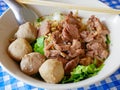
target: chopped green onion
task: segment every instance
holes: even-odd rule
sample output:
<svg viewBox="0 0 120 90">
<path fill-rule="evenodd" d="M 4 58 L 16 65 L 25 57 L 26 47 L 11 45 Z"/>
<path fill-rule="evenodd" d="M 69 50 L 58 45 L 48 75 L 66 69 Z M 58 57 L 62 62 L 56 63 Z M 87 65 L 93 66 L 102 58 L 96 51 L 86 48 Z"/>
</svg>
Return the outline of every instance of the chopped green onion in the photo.
<svg viewBox="0 0 120 90">
<path fill-rule="evenodd" d="M 110 44 L 110 40 L 109 35 L 106 35 L 106 43 L 109 44 Z"/>
<path fill-rule="evenodd" d="M 43 19 L 40 18 L 36 19 L 36 23 L 37 21 L 38 23 L 42 21 L 42 20 Z"/>
</svg>

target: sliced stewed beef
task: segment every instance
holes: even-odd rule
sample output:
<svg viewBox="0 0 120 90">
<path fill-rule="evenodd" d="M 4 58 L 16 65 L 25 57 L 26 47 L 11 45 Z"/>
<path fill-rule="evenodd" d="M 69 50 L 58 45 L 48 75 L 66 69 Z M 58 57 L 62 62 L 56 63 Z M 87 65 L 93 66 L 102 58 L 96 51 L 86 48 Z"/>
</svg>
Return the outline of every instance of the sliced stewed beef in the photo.
<svg viewBox="0 0 120 90">
<path fill-rule="evenodd" d="M 64 40 L 71 41 L 73 39 L 79 39 L 80 35 L 79 36 L 79 31 L 76 25 L 65 22 L 64 22 L 63 26 L 62 37 Z"/>
<path fill-rule="evenodd" d="M 85 66 L 86 66 L 93 63 L 93 59 L 90 57 L 85 57 L 80 59 L 80 64 L 84 65 Z"/>
<path fill-rule="evenodd" d="M 64 67 L 65 73 L 67 75 L 69 75 L 72 70 L 79 64 L 85 65 L 86 66 L 90 64 L 92 64 L 94 59 L 101 60 L 103 60 L 107 58 L 109 53 L 108 50 L 108 46 L 106 43 L 106 35 L 110 34 L 109 33 L 108 29 L 102 24 L 99 19 L 94 16 L 91 16 L 87 22 L 87 28 L 84 30 L 80 30 L 81 24 L 81 22 L 77 20 L 77 18 L 73 16 L 73 15 L 71 12 L 70 14 L 66 16 L 65 20 L 63 20 L 59 29 L 55 31 L 50 33 L 51 34 L 50 36 L 51 40 L 49 41 L 45 41 L 45 47 L 44 52 L 45 50 L 45 56 L 48 58 L 55 58 L 60 61 L 61 61 Z"/>
<path fill-rule="evenodd" d="M 92 15 L 87 22 L 87 26 L 88 30 L 95 31 L 97 31 L 98 34 L 103 34 L 104 35 L 109 34 L 109 32 L 105 25 L 103 24 L 102 23 L 100 20 L 93 15 Z"/>
<path fill-rule="evenodd" d="M 43 21 L 41 24 L 41 25 L 38 31 L 38 37 L 43 36 L 49 33 L 50 31 L 50 25 L 48 21 Z"/>
<path fill-rule="evenodd" d="M 68 62 L 65 67 L 65 74 L 68 75 L 69 75 L 72 70 L 78 65 L 79 61 L 79 57 L 77 57 L 73 59 Z"/>
</svg>

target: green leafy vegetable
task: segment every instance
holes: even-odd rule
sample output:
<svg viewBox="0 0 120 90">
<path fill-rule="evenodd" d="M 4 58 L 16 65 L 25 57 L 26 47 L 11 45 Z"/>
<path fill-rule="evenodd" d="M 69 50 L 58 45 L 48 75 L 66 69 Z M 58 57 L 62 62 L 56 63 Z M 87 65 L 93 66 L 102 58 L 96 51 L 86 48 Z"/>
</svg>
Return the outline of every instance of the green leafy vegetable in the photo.
<svg viewBox="0 0 120 90">
<path fill-rule="evenodd" d="M 38 41 L 34 44 L 34 48 L 33 48 L 35 52 L 39 52 L 40 54 L 44 54 L 44 36 L 41 36 L 41 37 L 36 40 Z"/>
<path fill-rule="evenodd" d="M 71 73 L 71 76 L 69 78 L 65 76 L 63 80 L 62 79 L 62 83 L 75 82 L 77 82 L 84 79 L 95 75 L 102 69 L 103 65 L 103 64 L 99 67 L 97 68 L 95 64 L 91 64 L 87 66 L 79 65 L 74 69 L 73 70 Z"/>
<path fill-rule="evenodd" d="M 36 19 L 36 23 L 37 21 L 38 23 L 42 21 L 42 20 L 43 19 L 40 18 Z"/>
<path fill-rule="evenodd" d="M 106 43 L 109 44 L 110 44 L 110 42 L 109 35 L 106 35 Z"/>
</svg>

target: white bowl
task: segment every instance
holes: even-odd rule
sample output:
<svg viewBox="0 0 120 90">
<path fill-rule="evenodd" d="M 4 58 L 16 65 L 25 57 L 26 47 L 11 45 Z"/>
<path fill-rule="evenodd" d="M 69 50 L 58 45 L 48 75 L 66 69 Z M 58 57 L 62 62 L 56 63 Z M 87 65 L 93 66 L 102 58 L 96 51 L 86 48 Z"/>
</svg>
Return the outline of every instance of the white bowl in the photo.
<svg viewBox="0 0 120 90">
<path fill-rule="evenodd" d="M 101 71 L 96 76 L 80 81 L 75 83 L 63 84 L 49 84 L 39 80 L 37 80 L 27 75 L 20 71 L 19 65 L 16 64 L 9 56 L 7 52 L 7 48 L 9 44 L 9 39 L 14 33 L 18 26 L 14 16 L 11 10 L 8 10 L 1 16 L 0 21 L 0 63 L 1 65 L 6 71 L 17 79 L 22 81 L 26 83 L 34 86 L 37 87 L 49 89 L 53 89 L 58 90 L 58 89 L 62 90 L 65 89 L 81 87 L 92 84 L 96 82 L 100 81 L 104 79 L 113 73 L 119 68 L 120 64 L 120 55 L 119 57 L 120 51 L 120 40 L 119 42 L 120 34 L 120 17 L 117 15 L 108 14 L 102 13 L 96 13 L 84 11 L 79 11 L 79 15 L 85 18 L 87 18 L 91 16 L 92 15 L 96 15 L 102 21 L 105 23 L 110 31 L 110 37 L 111 41 L 110 48 L 110 54 L 106 61 L 105 60 L 105 65 Z M 67 12 L 72 11 L 74 12 L 76 10 L 70 10 L 64 9 L 39 6 L 29 6 L 31 7 L 40 15 L 47 15 L 52 13 L 56 11 L 59 11 L 65 13 L 69 13 Z M 83 0 L 75 0 L 76 2 L 80 1 L 77 4 L 89 6 L 95 5 L 95 7 L 107 7 L 103 4 L 102 4 L 95 0 L 90 1 L 88 0 L 84 0 L 84 3 Z M 70 3 L 73 3 L 73 0 L 69 0 Z M 65 0 L 60 0 L 63 1 Z M 59 0 L 55 0 L 57 1 Z M 81 1 L 83 2 L 80 2 Z"/>
</svg>

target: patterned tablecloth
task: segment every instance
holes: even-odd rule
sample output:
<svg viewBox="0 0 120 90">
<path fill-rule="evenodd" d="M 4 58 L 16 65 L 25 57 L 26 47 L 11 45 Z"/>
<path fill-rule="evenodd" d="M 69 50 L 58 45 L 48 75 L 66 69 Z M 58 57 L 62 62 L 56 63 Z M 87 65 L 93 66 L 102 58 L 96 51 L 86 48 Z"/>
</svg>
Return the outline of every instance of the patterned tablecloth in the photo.
<svg viewBox="0 0 120 90">
<path fill-rule="evenodd" d="M 0 90 L 44 90 L 44 89 L 31 86 L 27 84 L 23 83 L 23 82 L 16 79 L 10 75 L 5 71 L 4 70 L 0 65 Z M 86 87 L 81 87 L 77 89 L 74 90 L 120 90 L 120 67 L 117 71 L 107 78 L 99 82 L 96 82 L 96 83 Z M 102 1 L 104 3 L 105 3 L 109 6 L 113 8 L 120 9 L 120 0 L 99 0 Z M 7 8 L 8 10 L 8 6 L 2 1 L 4 0 L 0 0 L 0 16 Z"/>
</svg>

